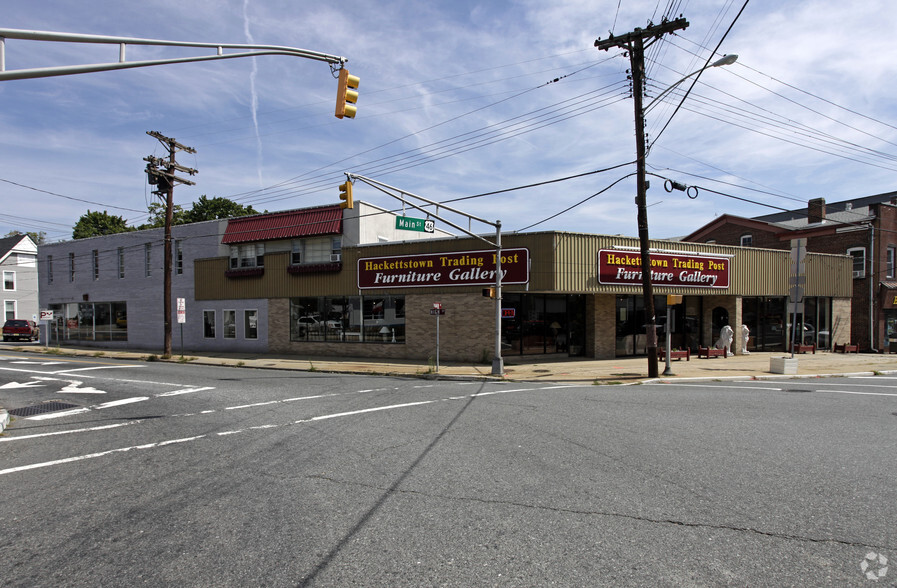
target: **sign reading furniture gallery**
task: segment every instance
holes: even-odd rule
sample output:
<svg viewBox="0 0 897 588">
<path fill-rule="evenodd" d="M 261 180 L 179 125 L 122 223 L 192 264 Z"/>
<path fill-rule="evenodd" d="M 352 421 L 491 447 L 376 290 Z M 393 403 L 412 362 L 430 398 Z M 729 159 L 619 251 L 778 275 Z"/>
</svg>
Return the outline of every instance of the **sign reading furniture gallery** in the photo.
<svg viewBox="0 0 897 588">
<path fill-rule="evenodd" d="M 731 258 L 725 257 L 671 253 L 650 253 L 651 269 L 651 283 L 656 286 L 728 288 L 730 281 Z M 600 284 L 617 285 L 638 285 L 642 283 L 641 259 L 640 253 L 620 250 L 599 250 L 598 255 L 598 280 Z"/>
<path fill-rule="evenodd" d="M 487 285 L 495 283 L 496 252 L 491 250 L 365 258 L 358 259 L 358 289 Z M 502 283 L 507 284 L 526 284 L 529 280 L 529 250 L 525 248 L 501 250 Z"/>
</svg>

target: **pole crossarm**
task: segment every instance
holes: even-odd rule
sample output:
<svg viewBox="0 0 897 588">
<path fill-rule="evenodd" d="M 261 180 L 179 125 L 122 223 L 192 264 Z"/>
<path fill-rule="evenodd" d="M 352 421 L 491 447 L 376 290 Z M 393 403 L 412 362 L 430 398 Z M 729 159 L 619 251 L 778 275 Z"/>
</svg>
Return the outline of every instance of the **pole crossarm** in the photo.
<svg viewBox="0 0 897 588">
<path fill-rule="evenodd" d="M 181 63 L 196 62 L 268 55 L 279 55 L 305 58 L 340 65 L 348 61 L 346 57 L 286 46 L 219 43 L 188 42 L 109 36 L 0 28 L 0 81 L 60 76 Z M 7 71 L 5 61 L 5 39 L 13 39 L 52 42 L 83 43 L 119 45 L 119 61 L 115 62 L 53 67 L 14 69 Z M 214 49 L 216 53 L 211 55 L 127 62 L 126 57 L 126 45 Z M 224 53 L 225 49 L 240 50 L 235 53 Z"/>
<path fill-rule="evenodd" d="M 601 50 L 607 50 L 612 47 L 631 48 L 633 42 L 637 40 L 643 44 L 643 48 L 647 48 L 664 35 L 689 26 L 688 20 L 681 17 L 672 21 L 666 20 L 657 25 L 650 25 L 644 29 L 637 28 L 632 32 L 619 36 L 611 35 L 608 39 L 604 40 L 599 39 L 595 41 L 594 46 Z M 645 43 L 644 40 L 653 37 L 653 41 Z"/>
</svg>

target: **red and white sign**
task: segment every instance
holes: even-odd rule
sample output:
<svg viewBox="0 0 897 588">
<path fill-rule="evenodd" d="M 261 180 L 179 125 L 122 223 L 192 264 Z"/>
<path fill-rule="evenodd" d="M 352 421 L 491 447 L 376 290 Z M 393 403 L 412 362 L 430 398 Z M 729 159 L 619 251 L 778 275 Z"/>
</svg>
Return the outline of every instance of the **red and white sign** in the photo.
<svg viewBox="0 0 897 588">
<path fill-rule="evenodd" d="M 703 288 L 726 289 L 730 285 L 731 258 L 689 254 L 663 253 L 650 253 L 651 269 L 651 283 L 655 286 L 672 286 L 686 288 Z M 617 250 L 599 250 L 598 255 L 598 283 L 609 285 L 642 285 L 641 257 L 640 252 L 632 252 Z"/>
<path fill-rule="evenodd" d="M 486 250 L 369 258 L 358 259 L 358 289 L 379 289 L 421 287 L 490 285 L 496 283 L 496 251 Z M 529 251 L 525 248 L 503 249 L 501 253 L 502 284 L 526 284 L 529 280 Z"/>
</svg>

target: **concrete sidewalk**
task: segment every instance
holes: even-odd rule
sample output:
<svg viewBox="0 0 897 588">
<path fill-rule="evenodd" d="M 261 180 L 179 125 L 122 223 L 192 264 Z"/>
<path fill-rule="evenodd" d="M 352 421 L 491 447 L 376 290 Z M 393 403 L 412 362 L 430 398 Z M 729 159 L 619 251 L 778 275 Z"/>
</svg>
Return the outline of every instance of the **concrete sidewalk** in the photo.
<svg viewBox="0 0 897 588">
<path fill-rule="evenodd" d="M 505 356 L 505 377 L 491 376 L 491 365 L 442 363 L 437 373 L 435 366 L 423 361 L 392 361 L 363 358 L 327 358 L 272 355 L 214 353 L 192 354 L 187 352 L 183 358 L 177 353 L 168 361 L 209 365 L 342 373 L 425 377 L 430 378 L 442 377 L 516 381 L 536 381 L 607 384 L 631 384 L 649 381 L 647 359 L 643 357 L 602 360 L 548 356 Z M 666 364 L 659 363 L 659 380 L 668 381 L 699 379 L 736 379 L 774 377 L 793 377 L 770 373 L 770 358 L 791 357 L 790 354 L 754 352 L 748 355 L 671 361 L 672 376 L 662 376 Z M 897 373 L 897 355 L 883 354 L 848 354 L 824 352 L 793 355 L 798 361 L 797 377 L 831 376 L 849 374 Z M 97 358 L 110 357 L 139 361 L 159 360 L 159 351 L 123 351 L 65 347 L 61 348 L 3 345 L 0 349 Z"/>
</svg>

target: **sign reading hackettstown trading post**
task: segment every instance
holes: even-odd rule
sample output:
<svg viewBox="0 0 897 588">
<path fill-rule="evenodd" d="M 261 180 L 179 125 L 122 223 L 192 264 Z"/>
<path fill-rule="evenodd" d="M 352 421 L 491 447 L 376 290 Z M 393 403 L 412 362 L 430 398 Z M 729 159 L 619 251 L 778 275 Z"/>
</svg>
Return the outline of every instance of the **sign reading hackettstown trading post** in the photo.
<svg viewBox="0 0 897 588">
<path fill-rule="evenodd" d="M 495 283 L 496 251 L 486 250 L 368 258 L 358 259 L 358 289 L 447 286 L 489 285 Z M 529 250 L 524 248 L 502 250 L 501 259 L 502 284 L 526 284 L 529 280 Z"/>
<path fill-rule="evenodd" d="M 668 253 L 650 253 L 651 269 L 651 283 L 656 286 L 665 286 L 724 289 L 729 287 L 731 259 L 727 257 L 717 257 L 700 255 Z M 613 285 L 642 285 L 641 256 L 639 252 L 630 252 L 615 250 L 599 250 L 598 255 L 598 280 L 600 284 Z"/>
</svg>

